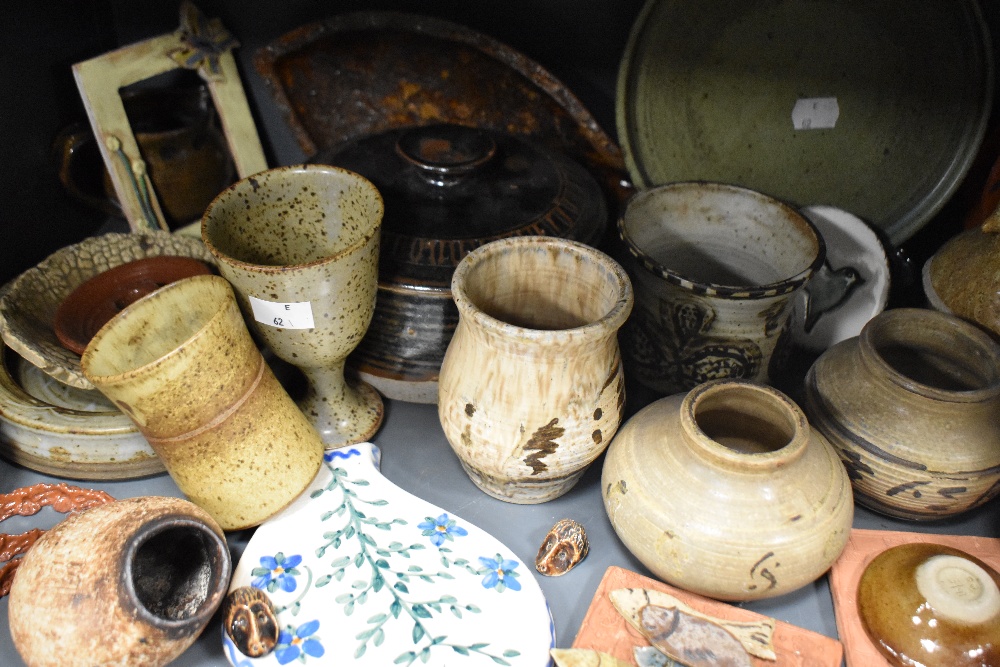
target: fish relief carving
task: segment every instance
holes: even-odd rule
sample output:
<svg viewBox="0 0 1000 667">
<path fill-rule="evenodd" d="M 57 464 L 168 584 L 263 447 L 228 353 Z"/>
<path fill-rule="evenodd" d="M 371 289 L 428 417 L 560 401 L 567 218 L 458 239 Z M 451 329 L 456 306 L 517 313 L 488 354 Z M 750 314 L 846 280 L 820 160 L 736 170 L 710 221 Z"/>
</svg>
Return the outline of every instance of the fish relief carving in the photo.
<svg viewBox="0 0 1000 667">
<path fill-rule="evenodd" d="M 695 610 L 678 598 L 665 592 L 650 589 L 632 588 L 622 588 L 609 592 L 609 597 L 616 610 L 632 627 L 641 632 L 640 610 L 650 605 L 679 610 L 690 616 L 711 622 L 723 628 L 735 637 L 749 654 L 762 660 L 775 661 L 777 657 L 773 643 L 773 638 L 776 622 L 773 618 L 766 617 L 756 621 L 733 621 L 714 617 Z"/>
<path fill-rule="evenodd" d="M 689 667 L 752 667 L 750 655 L 739 641 L 726 629 L 707 619 L 688 614 L 676 608 L 648 605 L 639 610 L 640 630 L 652 645 L 669 657 Z"/>
</svg>

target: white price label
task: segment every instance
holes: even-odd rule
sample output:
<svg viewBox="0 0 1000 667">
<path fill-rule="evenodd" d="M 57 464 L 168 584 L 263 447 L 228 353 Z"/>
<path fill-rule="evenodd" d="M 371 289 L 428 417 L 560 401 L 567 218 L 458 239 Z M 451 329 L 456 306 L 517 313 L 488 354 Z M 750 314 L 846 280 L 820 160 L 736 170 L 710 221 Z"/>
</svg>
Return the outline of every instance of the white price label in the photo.
<svg viewBox="0 0 1000 667">
<path fill-rule="evenodd" d="M 254 318 L 257 322 L 278 328 L 295 329 L 309 329 L 314 328 L 314 321 L 311 302 L 293 302 L 287 303 L 267 301 L 251 296 L 249 298 Z"/>
<path fill-rule="evenodd" d="M 797 100 L 792 112 L 793 127 L 797 130 L 826 129 L 834 128 L 839 117 L 839 107 L 837 98 L 833 97 L 825 98 L 801 98 Z"/>
</svg>

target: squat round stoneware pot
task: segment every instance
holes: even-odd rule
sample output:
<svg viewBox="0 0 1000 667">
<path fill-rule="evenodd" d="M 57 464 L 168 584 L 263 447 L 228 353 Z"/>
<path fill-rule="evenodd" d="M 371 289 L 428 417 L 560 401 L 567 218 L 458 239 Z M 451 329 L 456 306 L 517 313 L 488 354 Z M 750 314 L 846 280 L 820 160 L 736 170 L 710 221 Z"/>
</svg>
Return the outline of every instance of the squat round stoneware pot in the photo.
<svg viewBox="0 0 1000 667">
<path fill-rule="evenodd" d="M 451 281 L 460 320 L 444 357 L 439 382 L 439 417 L 448 440 L 473 482 L 487 494 L 505 501 L 528 504 L 549 501 L 569 491 L 587 467 L 605 449 L 621 423 L 625 399 L 622 365 L 616 334 L 632 308 L 631 285 L 623 269 L 607 255 L 581 243 L 563 239 L 530 236 L 493 241 L 474 250 L 459 263 Z"/>
<path fill-rule="evenodd" d="M 186 500 L 170 497 L 141 497 L 116 501 L 69 516 L 39 538 L 24 557 L 10 590 L 9 619 L 13 643 L 28 667 L 88 667 L 94 665 L 127 665 L 131 667 L 154 667 L 172 662 L 197 639 L 225 597 L 232 571 L 231 557 L 221 527 L 203 510 Z"/>
<path fill-rule="evenodd" d="M 208 511 L 226 531 L 253 527 L 285 507 L 310 483 L 321 465 L 323 446 L 318 434 L 277 380 L 249 334 L 230 284 L 220 276 L 208 275 L 184 279 L 165 286 L 128 306 L 98 331 L 85 350 L 81 363 L 87 378 L 133 420 L 162 461 L 180 490 L 192 501 Z"/>
<path fill-rule="evenodd" d="M 932 520 L 952 516 L 983 504 L 1000 493 L 1000 347 L 985 331 L 955 316 L 927 309 L 892 309 L 872 319 L 858 336 L 835 345 L 816 360 L 806 376 L 804 406 L 814 427 L 824 433 L 846 463 L 858 502 L 876 511 L 899 518 Z"/>
<path fill-rule="evenodd" d="M 602 497 L 612 526 L 626 547 L 660 579 L 690 591 L 721 600 L 749 600 L 782 595 L 820 578 L 846 546 L 853 518 L 853 499 L 846 471 L 827 441 L 809 426 L 804 413 L 785 395 L 770 387 L 731 379 L 702 384 L 685 394 L 676 394 L 653 402 L 628 419 L 608 448 L 602 473 Z"/>
</svg>

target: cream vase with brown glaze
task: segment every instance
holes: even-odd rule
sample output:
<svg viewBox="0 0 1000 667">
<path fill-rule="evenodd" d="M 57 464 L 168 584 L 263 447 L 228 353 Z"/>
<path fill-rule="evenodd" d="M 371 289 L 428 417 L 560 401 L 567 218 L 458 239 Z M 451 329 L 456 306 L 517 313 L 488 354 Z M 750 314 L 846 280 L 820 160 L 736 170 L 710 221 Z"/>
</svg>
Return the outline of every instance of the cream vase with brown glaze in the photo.
<svg viewBox="0 0 1000 667">
<path fill-rule="evenodd" d="M 451 287 L 459 312 L 459 323 L 445 355 L 439 380 L 439 416 L 446 436 L 472 481 L 485 493 L 505 501 L 525 504 L 546 502 L 567 492 L 578 480 L 588 465 L 602 453 L 620 425 L 625 398 L 622 366 L 616 334 L 632 308 L 632 287 L 623 269 L 608 256 L 581 243 L 548 237 L 518 237 L 491 242 L 470 253 L 457 266 Z"/>
<path fill-rule="evenodd" d="M 1000 492 L 1000 347 L 985 331 L 955 316 L 927 309 L 894 309 L 882 313 L 867 324 L 860 335 L 830 348 L 813 364 L 806 378 L 804 406 L 813 425 L 827 436 L 845 462 L 859 503 L 884 514 L 912 520 L 934 520 L 952 516 L 982 505 Z"/>
<path fill-rule="evenodd" d="M 230 285 L 222 277 L 211 275 L 184 279 L 162 288 L 132 304 L 107 323 L 90 342 L 81 360 L 86 377 L 135 422 L 182 492 L 214 517 L 226 531 L 256 526 L 286 506 L 312 481 L 322 461 L 323 445 L 317 433 L 275 377 L 249 335 Z"/>
<path fill-rule="evenodd" d="M 853 501 L 846 471 L 827 441 L 810 427 L 803 412 L 786 396 L 773 388 L 734 380 L 722 380 L 700 385 L 689 392 L 656 400 L 629 419 L 608 448 L 602 474 L 602 496 L 612 526 L 626 547 L 660 579 L 695 593 L 723 600 L 749 600 L 783 595 L 820 578 L 845 547 L 853 519 Z"/>
</svg>

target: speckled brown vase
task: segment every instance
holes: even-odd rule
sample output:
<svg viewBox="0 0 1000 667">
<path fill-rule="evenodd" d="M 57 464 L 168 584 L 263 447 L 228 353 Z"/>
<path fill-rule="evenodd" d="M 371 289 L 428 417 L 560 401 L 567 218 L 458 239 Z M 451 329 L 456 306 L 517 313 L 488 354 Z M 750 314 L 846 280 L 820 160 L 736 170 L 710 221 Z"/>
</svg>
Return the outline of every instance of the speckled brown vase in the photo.
<svg viewBox="0 0 1000 667">
<path fill-rule="evenodd" d="M 823 575 L 847 544 L 855 509 L 847 473 L 829 443 L 810 426 L 804 414 L 790 398 L 770 387 L 739 380 L 719 380 L 652 402 L 629 419 L 610 444 L 604 460 L 601 483 L 602 497 L 612 527 L 628 549 L 661 580 L 703 596 L 725 600 L 751 600 L 778 596 L 805 586 Z"/>
<path fill-rule="evenodd" d="M 207 210 L 202 223 L 202 238 L 217 260 L 221 274 L 233 284 L 247 319 L 276 356 L 302 370 L 308 379 L 308 392 L 298 403 L 329 447 L 370 440 L 380 426 L 385 412 L 378 392 L 365 382 L 345 380 L 344 369 L 347 356 L 359 344 L 372 319 L 376 298 L 380 232 L 383 209 L 382 196 L 371 182 L 349 170 L 321 165 L 281 167 L 243 179 L 220 194 Z"/>
<path fill-rule="evenodd" d="M 137 424 L 183 493 L 213 516 L 226 531 L 256 526 L 289 504 L 312 480 L 321 465 L 323 448 L 319 436 L 275 377 L 248 332 L 230 285 L 220 276 L 206 275 L 176 281 L 131 304 L 99 330 L 83 353 L 82 366 L 89 380 Z"/>
<path fill-rule="evenodd" d="M 12 584 L 9 601 L 9 624 L 15 647 L 28 667 L 88 667 L 94 665 L 128 665 L 132 667 L 154 667 L 170 663 L 195 641 L 225 597 L 231 574 L 231 558 L 222 529 L 206 512 L 184 499 L 168 497 L 139 497 L 112 502 L 70 516 L 40 537 L 25 555 Z"/>
<path fill-rule="evenodd" d="M 828 438 L 846 464 L 858 502 L 878 512 L 905 519 L 932 520 L 952 516 L 983 504 L 1000 492 L 1000 347 L 984 330 L 955 316 L 927 309 L 890 309 L 872 319 L 857 337 L 839 343 L 820 356 L 806 374 L 804 407 L 812 424 Z"/>
<path fill-rule="evenodd" d="M 493 241 L 471 252 L 459 263 L 452 280 L 452 290 L 459 312 L 459 322 L 444 358 L 439 383 L 439 418 L 450 443 L 472 481 L 485 493 L 505 501 L 527 504 L 549 501 L 569 491 L 589 465 L 606 447 L 622 420 L 625 396 L 617 332 L 632 309 L 632 287 L 623 269 L 608 256 L 579 242 L 548 237 L 530 236 Z"/>
</svg>

